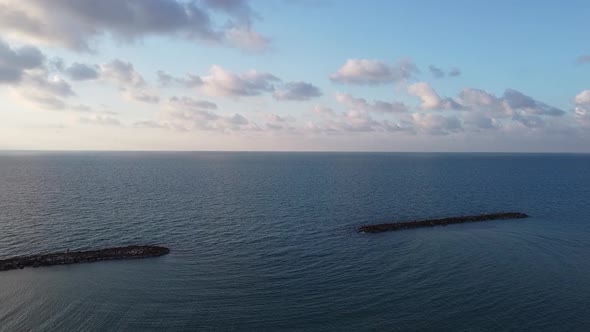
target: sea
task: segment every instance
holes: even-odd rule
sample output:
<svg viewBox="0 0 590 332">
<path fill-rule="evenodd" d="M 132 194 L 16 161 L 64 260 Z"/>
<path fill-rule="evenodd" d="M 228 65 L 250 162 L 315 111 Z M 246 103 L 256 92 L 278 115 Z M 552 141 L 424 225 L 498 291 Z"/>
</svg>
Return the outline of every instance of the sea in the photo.
<svg viewBox="0 0 590 332">
<path fill-rule="evenodd" d="M 171 249 L 169 256 L 26 269 L 0 272 L 0 331 L 503 331 L 590 331 L 590 154 L 407 153 L 162 152 L 11 152 L 0 152 L 0 259 L 30 254 L 93 249 L 129 245 L 162 245 Z M 371 234 L 357 233 L 360 225 L 494 212 L 523 212 L 532 216 L 527 219 L 490 221 Z"/>
</svg>

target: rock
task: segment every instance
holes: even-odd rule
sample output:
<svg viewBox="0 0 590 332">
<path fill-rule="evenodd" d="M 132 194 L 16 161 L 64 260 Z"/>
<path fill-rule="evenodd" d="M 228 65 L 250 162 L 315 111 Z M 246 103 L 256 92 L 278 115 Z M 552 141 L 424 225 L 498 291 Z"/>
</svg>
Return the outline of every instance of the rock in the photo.
<svg viewBox="0 0 590 332">
<path fill-rule="evenodd" d="M 439 219 L 422 220 L 393 223 L 378 224 L 359 227 L 357 231 L 364 233 L 377 233 L 389 231 L 395 231 L 400 229 L 404 229 L 424 227 L 431 227 L 439 225 L 445 226 L 451 224 L 458 223 L 475 222 L 504 219 L 517 219 L 530 217 L 527 214 L 515 212 L 508 212 L 506 213 L 502 213 L 486 214 L 467 216 L 451 217 Z"/>
<path fill-rule="evenodd" d="M 22 269 L 28 266 L 38 267 L 44 266 L 91 262 L 103 260 L 139 258 L 155 257 L 165 255 L 171 251 L 167 248 L 158 246 L 129 246 L 127 247 L 118 247 L 99 250 L 74 252 L 70 251 L 58 253 L 39 255 L 15 257 L 10 259 L 0 260 L 0 271 L 16 269 Z"/>
</svg>

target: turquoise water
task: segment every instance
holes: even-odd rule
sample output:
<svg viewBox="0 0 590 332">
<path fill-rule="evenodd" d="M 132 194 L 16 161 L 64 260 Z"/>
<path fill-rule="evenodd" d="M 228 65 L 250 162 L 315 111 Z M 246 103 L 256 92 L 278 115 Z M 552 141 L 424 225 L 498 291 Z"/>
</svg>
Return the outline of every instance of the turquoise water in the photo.
<svg viewBox="0 0 590 332">
<path fill-rule="evenodd" d="M 27 269 L 0 273 L 0 330 L 236 330 L 529 330 L 590 330 L 590 155 L 298 153 L 50 153 L 0 152 L 0 258 L 51 251 L 86 249 L 133 244 L 162 244 L 172 249 L 171 255 L 158 258 Z M 356 226 L 372 223 L 501 211 L 518 211 L 530 214 L 532 218 L 456 225 L 379 234 L 356 234 Z"/>
</svg>

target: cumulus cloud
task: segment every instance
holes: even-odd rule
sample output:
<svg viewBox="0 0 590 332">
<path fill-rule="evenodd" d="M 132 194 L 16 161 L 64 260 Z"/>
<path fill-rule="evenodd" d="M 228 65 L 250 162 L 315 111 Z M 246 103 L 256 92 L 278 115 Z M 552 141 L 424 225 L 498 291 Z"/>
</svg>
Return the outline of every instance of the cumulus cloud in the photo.
<svg viewBox="0 0 590 332">
<path fill-rule="evenodd" d="M 28 40 L 34 42 L 86 51 L 92 50 L 99 39 L 105 35 L 109 35 L 121 41 L 134 41 L 151 35 L 176 36 L 191 40 L 198 40 L 241 47 L 256 44 L 256 48 L 265 47 L 267 40 L 251 29 L 253 20 L 258 17 L 250 8 L 246 1 L 146 0 L 54 0 L 50 1 L 40 0 L 0 0 L 0 32 L 5 35 Z"/>
<path fill-rule="evenodd" d="M 456 77 L 461 75 L 462 73 L 460 69 L 455 67 L 451 69 L 448 74 L 451 77 Z"/>
<path fill-rule="evenodd" d="M 456 77 L 461 75 L 461 72 L 459 68 L 455 67 L 451 68 L 447 73 L 442 69 L 433 65 L 429 65 L 429 70 L 431 74 L 434 78 L 443 78 L 447 76 L 450 77 Z"/>
<path fill-rule="evenodd" d="M 294 132 L 297 129 L 289 124 L 292 120 L 292 119 L 282 116 L 275 114 L 264 114 L 263 118 L 266 122 L 264 126 L 265 129 L 273 131 L 282 131 L 286 130 Z"/>
<path fill-rule="evenodd" d="M 202 81 L 200 88 L 203 93 L 212 96 L 223 96 L 230 97 L 253 96 L 259 95 L 265 92 L 271 92 L 275 90 L 274 83 L 281 81 L 272 74 L 258 72 L 253 70 L 240 74 L 235 74 L 217 65 L 213 65 L 210 69 L 208 75 L 201 77 Z"/>
<path fill-rule="evenodd" d="M 575 96 L 574 101 L 575 106 L 574 113 L 577 122 L 581 125 L 585 127 L 590 127 L 590 90 L 584 90 Z"/>
<path fill-rule="evenodd" d="M 425 82 L 418 82 L 408 86 L 407 90 L 408 94 L 418 97 L 421 100 L 420 109 L 427 110 L 439 110 L 437 109 L 454 110 L 462 108 L 457 102 L 449 98 L 441 98 L 434 90 L 429 83 Z"/>
<path fill-rule="evenodd" d="M 412 114 L 413 122 L 416 128 L 422 131 L 432 135 L 445 135 L 456 132 L 462 131 L 463 129 L 462 125 L 458 118 L 453 116 L 443 116 L 438 114 L 424 113 L 416 113 Z"/>
<path fill-rule="evenodd" d="M 444 71 L 440 68 L 437 67 L 433 65 L 429 65 L 429 70 L 433 77 L 438 78 L 444 78 L 446 75 Z"/>
<path fill-rule="evenodd" d="M 102 64 L 100 66 L 100 77 L 105 80 L 112 82 L 121 86 L 139 88 L 143 87 L 147 84 L 144 79 L 140 73 L 136 71 L 132 63 L 123 61 L 118 59 L 115 59 L 108 63 Z"/>
<path fill-rule="evenodd" d="M 45 69 L 37 69 L 39 70 L 28 71 L 24 74 L 22 80 L 14 88 L 24 102 L 36 107 L 47 110 L 64 110 L 68 108 L 67 103 L 62 99 L 74 96 L 75 94 L 70 85 L 58 75 L 50 75 Z"/>
<path fill-rule="evenodd" d="M 230 44 L 241 49 L 251 51 L 260 51 L 266 49 L 269 43 L 269 39 L 263 36 L 249 27 L 241 26 L 237 26 L 227 29 L 225 34 L 226 38 Z"/>
<path fill-rule="evenodd" d="M 99 77 L 99 73 L 96 66 L 92 66 L 75 62 L 70 66 L 64 70 L 65 74 L 71 79 L 76 81 L 93 80 L 97 79 Z"/>
<path fill-rule="evenodd" d="M 509 118 L 529 128 L 539 128 L 544 126 L 546 122 L 543 117 L 559 117 L 564 115 L 565 111 L 544 103 L 513 89 L 506 89 L 504 93 L 501 97 L 497 97 L 483 90 L 471 88 L 465 88 L 459 95 L 456 100 L 461 107 L 469 112 L 466 116 L 466 122 L 481 129 L 491 129 L 503 126 L 501 120 Z"/>
<path fill-rule="evenodd" d="M 351 109 L 369 112 L 384 113 L 402 113 L 408 111 L 408 107 L 403 103 L 399 102 L 388 102 L 377 100 L 372 104 L 365 99 L 361 98 L 356 98 L 349 94 L 338 93 L 336 96 L 336 100 L 340 103 L 345 105 Z"/>
<path fill-rule="evenodd" d="M 373 105 L 366 103 L 365 99 L 356 98 L 346 94 L 339 94 L 336 99 L 350 108 L 344 112 L 336 112 L 331 108 L 319 105 L 314 107 L 312 111 L 320 116 L 320 120 L 308 122 L 304 129 L 311 132 L 335 134 L 342 133 L 383 132 L 411 132 L 414 130 L 411 117 L 406 113 L 397 114 L 401 119 L 393 120 L 378 120 L 373 117 L 373 112 L 380 112 L 375 110 Z"/>
<path fill-rule="evenodd" d="M 312 112 L 323 116 L 332 116 L 336 113 L 335 112 L 332 108 L 324 106 L 318 105 L 316 105 L 312 110 Z"/>
<path fill-rule="evenodd" d="M 157 72 L 158 77 L 158 81 L 161 86 L 171 86 L 176 85 L 188 88 L 196 88 L 205 95 L 235 98 L 261 95 L 267 93 L 271 93 L 276 100 L 285 101 L 305 101 L 322 95 L 321 90 L 313 84 L 301 81 L 297 81 L 282 83 L 281 79 L 270 73 L 262 72 L 251 70 L 241 73 L 234 73 L 218 65 L 214 65 L 210 67 L 208 74 L 201 76 L 189 74 L 184 77 L 177 77 L 161 70 Z"/>
<path fill-rule="evenodd" d="M 135 101 L 153 104 L 159 103 L 160 99 L 157 91 L 151 88 L 143 77 L 134 67 L 132 63 L 116 59 L 106 63 L 99 65 L 99 78 L 104 81 L 117 85 L 124 98 Z"/>
<path fill-rule="evenodd" d="M 31 69 L 40 68 L 44 65 L 45 57 L 43 54 L 37 47 L 27 46 L 17 48 L 13 48 L 8 44 L 1 40 L 0 41 L 0 83 L 14 83 L 18 82 L 22 79 L 24 71 Z"/>
<path fill-rule="evenodd" d="M 91 115 L 89 116 L 84 116 L 79 118 L 79 122 L 83 124 L 102 126 L 122 126 L 121 122 L 115 118 L 114 117 L 99 115 Z"/>
<path fill-rule="evenodd" d="M 124 97 L 129 100 L 135 101 L 152 104 L 157 104 L 160 100 L 159 94 L 155 91 L 148 89 L 128 89 L 122 88 L 121 92 Z"/>
<path fill-rule="evenodd" d="M 489 130 L 498 129 L 502 127 L 501 122 L 497 119 L 494 118 L 489 115 L 482 112 L 468 112 L 463 115 L 463 122 L 465 126 L 477 130 Z"/>
<path fill-rule="evenodd" d="M 202 79 L 198 75 L 188 74 L 183 78 L 175 77 L 164 71 L 160 70 L 157 73 L 158 79 L 158 83 L 163 86 L 169 86 L 175 84 L 179 85 L 184 87 L 191 88 L 202 85 L 203 83 Z"/>
<path fill-rule="evenodd" d="M 390 65 L 380 60 L 362 59 L 348 59 L 342 67 L 335 73 L 330 76 L 331 81 L 340 83 L 374 85 L 401 81 L 410 78 L 417 70 L 416 66 L 411 61 L 401 61 L 394 65 Z"/>
<path fill-rule="evenodd" d="M 191 131 L 195 130 L 202 131 L 219 131 L 223 132 L 240 131 L 256 131 L 260 130 L 257 124 L 249 120 L 242 115 L 237 113 L 231 114 L 222 114 L 215 112 L 217 105 L 211 102 L 203 100 L 196 100 L 189 97 L 171 97 L 165 104 L 159 120 L 155 121 L 151 120 L 134 122 L 134 127 L 141 128 L 160 128 L 179 131 Z"/>
<path fill-rule="evenodd" d="M 526 95 L 521 92 L 511 89 L 507 89 L 504 93 L 503 98 L 511 108 L 518 109 L 527 114 L 532 115 L 537 115 L 560 116 L 564 115 L 565 111 L 536 100 L 531 97 Z"/>
<path fill-rule="evenodd" d="M 169 99 L 170 105 L 176 109 L 193 110 L 214 110 L 218 108 L 217 104 L 209 101 L 203 100 L 196 100 L 192 98 L 184 96 L 182 97 L 178 97 L 174 96 Z"/>
<path fill-rule="evenodd" d="M 297 82 L 289 82 L 285 84 L 280 90 L 277 90 L 273 93 L 273 97 L 278 100 L 290 100 L 299 101 L 308 100 L 312 98 L 321 96 L 322 93 L 319 88 L 309 83 L 299 81 Z"/>
</svg>

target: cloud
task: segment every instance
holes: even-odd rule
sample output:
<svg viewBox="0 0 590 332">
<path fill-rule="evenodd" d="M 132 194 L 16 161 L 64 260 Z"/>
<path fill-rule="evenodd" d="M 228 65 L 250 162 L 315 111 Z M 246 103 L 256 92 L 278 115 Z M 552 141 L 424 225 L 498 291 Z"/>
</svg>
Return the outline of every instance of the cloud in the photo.
<svg viewBox="0 0 590 332">
<path fill-rule="evenodd" d="M 264 127 L 269 130 L 274 131 L 282 131 L 287 130 L 292 132 L 296 132 L 296 128 L 288 124 L 293 120 L 288 118 L 280 116 L 276 114 L 264 114 L 263 118 L 266 120 Z"/>
<path fill-rule="evenodd" d="M 181 37 L 190 40 L 196 40 L 236 46 L 251 46 L 254 39 L 259 47 L 264 47 L 263 42 L 265 38 L 251 30 L 252 23 L 258 16 L 251 10 L 246 1 L 146 0 L 51 0 L 0 0 L 0 31 L 3 35 L 54 46 L 61 46 L 80 51 L 93 50 L 101 37 L 107 35 L 124 42 L 131 42 L 152 35 Z"/>
<path fill-rule="evenodd" d="M 257 124 L 252 122 L 240 114 L 236 113 L 232 114 L 220 114 L 213 111 L 218 108 L 216 104 L 203 100 L 196 100 L 189 97 L 171 97 L 165 104 L 159 120 L 155 121 L 151 120 L 134 122 L 134 127 L 143 128 L 160 128 L 178 131 L 219 131 L 223 132 L 240 131 L 256 131 L 260 130 Z"/>
<path fill-rule="evenodd" d="M 443 78 L 446 76 L 445 72 L 441 69 L 433 65 L 429 65 L 429 70 L 433 77 L 438 78 Z"/>
<path fill-rule="evenodd" d="M 184 96 L 182 97 L 178 97 L 174 96 L 169 99 L 169 103 L 176 109 L 192 110 L 214 110 L 218 108 L 217 104 L 204 100 L 196 100 L 189 97 Z"/>
<path fill-rule="evenodd" d="M 461 107 L 457 102 L 452 99 L 448 98 L 441 98 L 434 90 L 429 83 L 425 82 L 418 82 L 409 86 L 407 89 L 408 94 L 418 97 L 421 100 L 420 109 L 425 110 L 457 110 L 461 108 Z"/>
<path fill-rule="evenodd" d="M 228 42 L 235 47 L 245 50 L 250 51 L 261 51 L 266 49 L 269 43 L 269 39 L 252 30 L 251 28 L 243 26 L 238 26 L 227 29 L 225 35 Z"/>
<path fill-rule="evenodd" d="M 522 110 L 525 114 L 536 115 L 561 116 L 565 114 L 565 111 L 555 107 L 550 106 L 542 102 L 536 100 L 531 97 L 524 94 L 518 91 L 511 89 L 507 89 L 504 93 L 503 98 L 511 108 Z"/>
<path fill-rule="evenodd" d="M 461 75 L 462 73 L 460 69 L 455 67 L 451 69 L 448 74 L 451 77 L 456 77 Z"/>
<path fill-rule="evenodd" d="M 234 74 L 217 65 L 214 65 L 210 68 L 208 76 L 201 77 L 203 83 L 200 87 L 201 91 L 206 94 L 212 96 L 240 97 L 243 96 L 256 96 L 266 92 L 271 92 L 275 90 L 274 83 L 280 81 L 277 77 L 268 73 L 261 73 L 253 70 L 240 74 Z"/>
<path fill-rule="evenodd" d="M 96 67 L 74 62 L 73 64 L 64 70 L 65 74 L 71 79 L 76 81 L 93 80 L 97 79 L 99 77 L 99 73 Z"/>
<path fill-rule="evenodd" d="M 377 100 L 372 104 L 368 103 L 365 99 L 361 98 L 356 98 L 349 94 L 336 93 L 336 100 L 340 103 L 345 105 L 351 109 L 355 110 L 359 110 L 368 112 L 385 113 L 402 113 L 408 111 L 408 107 L 404 104 L 400 102 L 393 102 L 393 103 Z"/>
<path fill-rule="evenodd" d="M 411 132 L 414 130 L 411 118 L 407 113 L 398 114 L 402 119 L 401 121 L 381 120 L 377 120 L 372 117 L 372 112 L 375 112 L 372 105 L 368 104 L 364 99 L 358 99 L 346 94 L 340 94 L 336 96 L 338 101 L 349 106 L 349 110 L 345 112 L 336 112 L 332 109 L 327 107 L 319 106 L 314 107 L 313 112 L 321 116 L 319 122 L 308 122 L 304 129 L 305 131 L 334 134 L 343 133 L 380 132 Z"/>
<path fill-rule="evenodd" d="M 499 121 L 482 112 L 466 112 L 463 117 L 463 122 L 466 127 L 473 128 L 477 130 L 487 130 L 498 129 L 503 125 Z"/>
<path fill-rule="evenodd" d="M 497 97 L 483 90 L 471 88 L 465 88 L 458 96 L 456 100 L 461 107 L 469 112 L 465 116 L 465 122 L 480 129 L 495 129 L 502 126 L 501 119 L 510 119 L 529 128 L 540 128 L 545 126 L 546 122 L 544 117 L 559 117 L 564 115 L 565 111 L 555 107 L 548 105 L 522 93 L 513 89 L 506 89 L 502 97 Z"/>
<path fill-rule="evenodd" d="M 418 130 L 422 131 L 431 135 L 447 135 L 453 133 L 462 131 L 463 129 L 462 125 L 458 118 L 451 116 L 443 116 L 438 114 L 422 113 L 416 113 L 412 114 L 413 122 L 415 126 Z"/>
<path fill-rule="evenodd" d="M 160 99 L 157 91 L 150 90 L 146 89 L 125 89 L 121 89 L 123 97 L 129 100 L 135 101 L 152 104 L 156 104 L 159 103 Z"/>
<path fill-rule="evenodd" d="M 401 81 L 410 78 L 413 73 L 418 72 L 416 67 L 411 61 L 401 61 L 395 65 L 389 65 L 380 60 L 360 59 L 348 59 L 342 67 L 335 73 L 329 77 L 334 82 L 341 83 L 365 85 L 375 85 Z"/>
<path fill-rule="evenodd" d="M 461 72 L 459 68 L 455 67 L 451 68 L 447 73 L 442 69 L 433 65 L 429 65 L 429 70 L 431 74 L 434 78 L 443 78 L 447 76 L 450 77 L 456 77 L 461 75 Z"/>
<path fill-rule="evenodd" d="M 584 90 L 575 96 L 574 101 L 575 106 L 574 113 L 575 118 L 578 123 L 584 127 L 590 127 L 590 90 Z"/>
<path fill-rule="evenodd" d="M 43 54 L 38 48 L 30 46 L 25 46 L 18 48 L 13 48 L 2 40 L 0 40 L 0 84 L 5 83 L 14 83 L 18 82 L 22 79 L 24 71 L 30 69 L 40 68 L 44 65 L 45 57 Z"/>
<path fill-rule="evenodd" d="M 429 65 L 431 66 L 428 66 L 428 70 L 433 77 L 436 78 L 454 77 L 461 75 L 461 71 L 459 68 L 455 67 L 451 68 L 447 74 L 443 69 L 442 69 L 433 65 Z"/>
<path fill-rule="evenodd" d="M 37 69 L 25 72 L 20 82 L 13 87 L 24 102 L 45 110 L 64 110 L 68 108 L 67 103 L 62 99 L 74 96 L 75 94 L 70 85 L 58 75 L 51 75 L 44 69 Z"/>
<path fill-rule="evenodd" d="M 189 74 L 184 78 L 178 78 L 171 75 L 164 71 L 160 70 L 157 73 L 158 79 L 158 83 L 163 86 L 169 86 L 175 84 L 177 84 L 184 87 L 191 88 L 202 85 L 203 83 L 202 79 L 198 75 Z"/>
<path fill-rule="evenodd" d="M 322 94 L 319 88 L 309 83 L 299 81 L 297 82 L 290 82 L 285 84 L 281 90 L 277 90 L 273 93 L 273 97 L 278 100 L 284 100 L 301 101 L 308 100 L 312 98 L 321 96 Z"/>
<path fill-rule="evenodd" d="M 132 63 L 117 59 L 115 59 L 99 66 L 99 78 L 104 81 L 110 82 L 117 85 L 124 98 L 140 102 L 154 104 L 159 103 L 160 100 L 158 92 L 150 87 L 140 73 L 136 71 Z"/>
<path fill-rule="evenodd" d="M 115 59 L 108 63 L 102 64 L 99 66 L 100 70 L 100 77 L 105 80 L 112 82 L 121 86 L 128 87 L 139 88 L 143 87 L 147 84 L 144 79 L 140 73 L 135 70 L 133 64 L 117 59 Z"/>
<path fill-rule="evenodd" d="M 590 55 L 580 55 L 576 60 L 577 63 L 580 64 L 586 64 L 590 63 Z"/>
<path fill-rule="evenodd" d="M 467 110 L 483 112 L 495 118 L 504 118 L 513 116 L 515 114 L 515 110 L 510 107 L 506 101 L 491 94 L 483 90 L 474 88 L 465 88 L 460 92 L 455 100 L 462 108 Z"/>
<path fill-rule="evenodd" d="M 331 116 L 335 115 L 335 111 L 332 108 L 319 105 L 316 105 L 312 110 L 312 112 L 323 116 Z"/>
<path fill-rule="evenodd" d="M 117 127 L 122 126 L 121 122 L 115 118 L 114 117 L 98 115 L 93 115 L 89 116 L 80 117 L 79 122 L 83 124 L 93 125 L 104 126 L 115 126 Z"/>
</svg>

